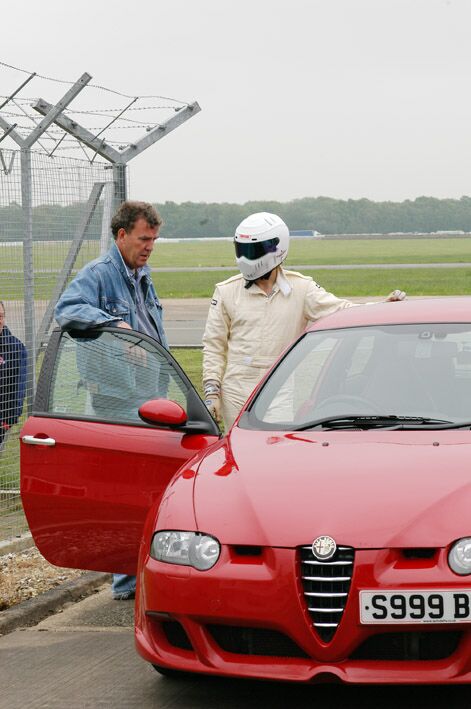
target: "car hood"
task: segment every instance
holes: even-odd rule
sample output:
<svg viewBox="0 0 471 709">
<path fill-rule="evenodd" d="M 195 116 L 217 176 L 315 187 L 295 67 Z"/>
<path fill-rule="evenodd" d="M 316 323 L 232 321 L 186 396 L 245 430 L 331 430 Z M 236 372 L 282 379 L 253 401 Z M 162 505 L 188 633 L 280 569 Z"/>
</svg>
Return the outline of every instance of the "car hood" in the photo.
<svg viewBox="0 0 471 709">
<path fill-rule="evenodd" d="M 443 546 L 462 536 L 471 535 L 470 509 L 471 505 L 471 431 L 353 431 L 284 433 L 236 429 L 203 459 L 195 481 L 194 500 L 198 530 L 215 535 L 222 543 L 288 547 L 311 543 L 318 535 L 330 535 L 340 544 L 363 548 Z"/>
</svg>

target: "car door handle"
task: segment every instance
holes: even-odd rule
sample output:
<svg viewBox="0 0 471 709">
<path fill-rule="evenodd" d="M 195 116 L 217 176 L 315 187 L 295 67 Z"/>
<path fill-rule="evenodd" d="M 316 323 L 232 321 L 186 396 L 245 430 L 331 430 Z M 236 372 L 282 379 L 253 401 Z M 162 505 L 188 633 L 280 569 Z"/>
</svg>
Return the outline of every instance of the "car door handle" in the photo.
<svg viewBox="0 0 471 709">
<path fill-rule="evenodd" d="M 56 443 L 55 439 L 51 438 L 37 438 L 34 436 L 26 435 L 22 437 L 23 443 L 31 445 L 54 446 Z"/>
</svg>

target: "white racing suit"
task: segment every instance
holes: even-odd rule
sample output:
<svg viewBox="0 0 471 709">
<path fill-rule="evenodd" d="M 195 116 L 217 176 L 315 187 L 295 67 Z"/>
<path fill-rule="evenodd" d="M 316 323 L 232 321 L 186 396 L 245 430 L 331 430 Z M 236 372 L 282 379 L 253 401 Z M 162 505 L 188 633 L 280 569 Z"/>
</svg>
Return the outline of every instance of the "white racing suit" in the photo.
<svg viewBox="0 0 471 709">
<path fill-rule="evenodd" d="M 241 273 L 217 284 L 210 306 L 203 339 L 203 382 L 215 382 L 221 386 L 222 413 L 226 430 L 232 425 L 242 406 L 256 385 L 286 347 L 305 330 L 308 323 L 355 304 L 350 301 L 338 298 L 324 289 L 307 276 L 280 268 L 272 293 L 269 297 L 255 282 L 249 289 L 245 289 L 246 282 Z"/>
</svg>

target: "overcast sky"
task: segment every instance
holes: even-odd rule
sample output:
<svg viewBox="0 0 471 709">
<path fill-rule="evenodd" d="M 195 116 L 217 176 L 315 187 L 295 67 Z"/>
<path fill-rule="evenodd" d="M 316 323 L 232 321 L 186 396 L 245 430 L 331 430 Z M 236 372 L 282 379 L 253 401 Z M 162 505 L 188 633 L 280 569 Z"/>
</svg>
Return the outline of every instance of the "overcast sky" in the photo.
<svg viewBox="0 0 471 709">
<path fill-rule="evenodd" d="M 93 82 L 132 95 L 157 94 L 200 103 L 203 111 L 131 162 L 131 196 L 157 202 L 279 200 L 325 195 L 345 199 L 402 200 L 423 195 L 454 198 L 471 193 L 471 40 L 471 2 L 467 0 L 165 0 L 83 0 L 77 3 L 44 0 L 40 3 L 2 3 L 0 61 L 49 76 L 74 81 L 86 70 L 93 76 Z"/>
</svg>

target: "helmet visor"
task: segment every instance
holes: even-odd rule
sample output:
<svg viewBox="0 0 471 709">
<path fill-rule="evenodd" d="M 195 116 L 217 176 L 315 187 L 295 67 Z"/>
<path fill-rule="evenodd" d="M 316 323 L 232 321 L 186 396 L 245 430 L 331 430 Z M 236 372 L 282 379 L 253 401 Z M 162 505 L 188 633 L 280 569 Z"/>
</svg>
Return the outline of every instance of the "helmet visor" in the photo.
<svg viewBox="0 0 471 709">
<path fill-rule="evenodd" d="M 235 241 L 236 258 L 244 257 L 250 260 L 256 260 L 267 254 L 276 252 L 277 246 L 279 243 L 279 237 L 274 238 L 258 242 L 243 242 Z"/>
</svg>

